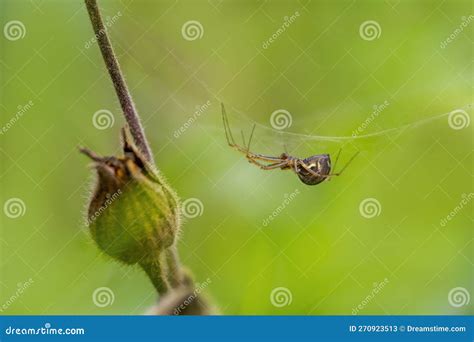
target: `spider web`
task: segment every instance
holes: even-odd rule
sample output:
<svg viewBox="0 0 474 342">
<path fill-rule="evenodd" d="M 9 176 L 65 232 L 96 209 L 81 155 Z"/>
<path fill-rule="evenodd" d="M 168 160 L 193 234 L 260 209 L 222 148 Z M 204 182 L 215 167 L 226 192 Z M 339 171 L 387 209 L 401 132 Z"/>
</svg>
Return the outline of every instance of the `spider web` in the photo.
<svg viewBox="0 0 474 342">
<path fill-rule="evenodd" d="M 448 112 L 432 116 L 399 126 L 385 129 L 370 133 L 344 136 L 334 136 L 320 135 L 297 133 L 286 130 L 277 130 L 272 127 L 255 121 L 246 114 L 235 107 L 228 108 L 227 112 L 236 115 L 259 128 L 266 131 L 271 134 L 277 135 L 288 140 L 296 139 L 301 141 L 302 140 L 328 142 L 341 142 L 341 143 L 353 141 L 392 135 L 401 132 L 423 126 L 434 121 L 440 120 L 444 118 L 448 118 L 453 112 L 462 111 L 466 112 L 472 110 L 474 104 L 468 104 L 463 107 L 454 109 Z"/>
</svg>

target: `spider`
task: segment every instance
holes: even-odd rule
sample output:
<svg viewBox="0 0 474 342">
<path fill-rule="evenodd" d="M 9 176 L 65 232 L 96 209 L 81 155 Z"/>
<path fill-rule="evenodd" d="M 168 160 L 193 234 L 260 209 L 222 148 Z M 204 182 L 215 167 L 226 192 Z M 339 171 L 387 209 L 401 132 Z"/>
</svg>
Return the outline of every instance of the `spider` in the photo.
<svg viewBox="0 0 474 342">
<path fill-rule="evenodd" d="M 316 185 L 327 179 L 328 181 L 333 176 L 340 176 L 342 173 L 358 154 L 360 152 L 356 152 L 339 172 L 331 173 L 331 159 L 329 154 L 320 154 L 311 156 L 303 159 L 292 156 L 287 153 L 283 153 L 278 157 L 268 156 L 251 152 L 250 145 L 255 128 L 255 123 L 252 129 L 246 148 L 236 144 L 232 134 L 226 112 L 222 103 L 222 117 L 227 141 L 229 146 L 244 154 L 248 161 L 256 165 L 264 170 L 270 170 L 277 169 L 294 171 L 303 183 L 309 185 Z M 340 148 L 334 164 L 335 169 L 341 152 Z M 245 139 L 241 131 L 243 143 L 245 146 Z"/>
</svg>

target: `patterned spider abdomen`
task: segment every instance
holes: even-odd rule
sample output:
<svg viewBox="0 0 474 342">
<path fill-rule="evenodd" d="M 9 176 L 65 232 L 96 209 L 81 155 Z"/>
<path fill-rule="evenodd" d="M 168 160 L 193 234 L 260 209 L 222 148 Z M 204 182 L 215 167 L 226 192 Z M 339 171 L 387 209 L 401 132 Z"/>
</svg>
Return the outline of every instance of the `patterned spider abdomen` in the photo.
<svg viewBox="0 0 474 342">
<path fill-rule="evenodd" d="M 308 185 L 316 185 L 324 181 L 331 172 L 331 162 L 329 154 L 322 154 L 320 155 L 316 155 L 303 159 L 302 161 L 311 171 L 307 170 L 307 169 L 300 165 L 299 165 L 298 169 L 297 174 L 300 180 L 304 183 Z"/>
</svg>

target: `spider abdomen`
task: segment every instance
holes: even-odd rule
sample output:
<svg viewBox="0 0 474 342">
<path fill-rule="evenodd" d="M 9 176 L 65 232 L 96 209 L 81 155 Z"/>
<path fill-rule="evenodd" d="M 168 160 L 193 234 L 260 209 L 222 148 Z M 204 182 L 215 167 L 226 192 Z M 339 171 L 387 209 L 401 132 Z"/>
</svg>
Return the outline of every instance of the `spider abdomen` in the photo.
<svg viewBox="0 0 474 342">
<path fill-rule="evenodd" d="M 327 178 L 331 171 L 331 165 L 330 156 L 327 154 L 318 155 L 312 156 L 302 160 L 301 163 L 305 165 L 300 165 L 298 168 L 297 174 L 299 178 L 304 184 L 311 185 L 316 185 L 322 182 Z"/>
</svg>

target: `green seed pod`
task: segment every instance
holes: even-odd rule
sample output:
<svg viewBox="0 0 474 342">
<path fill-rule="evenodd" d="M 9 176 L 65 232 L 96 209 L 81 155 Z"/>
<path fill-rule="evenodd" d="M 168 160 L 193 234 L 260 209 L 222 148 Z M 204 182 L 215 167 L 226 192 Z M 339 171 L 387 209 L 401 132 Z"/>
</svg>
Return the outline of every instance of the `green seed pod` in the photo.
<svg viewBox="0 0 474 342">
<path fill-rule="evenodd" d="M 132 142 L 128 132 L 122 129 L 124 157 L 101 157 L 86 148 L 80 150 L 92 159 L 98 176 L 97 184 L 90 202 L 88 212 L 88 224 L 92 237 L 100 249 L 110 256 L 127 264 L 148 264 L 159 269 L 158 257 L 163 250 L 174 244 L 180 225 L 179 202 L 175 193 L 152 165 L 145 160 Z"/>
</svg>

